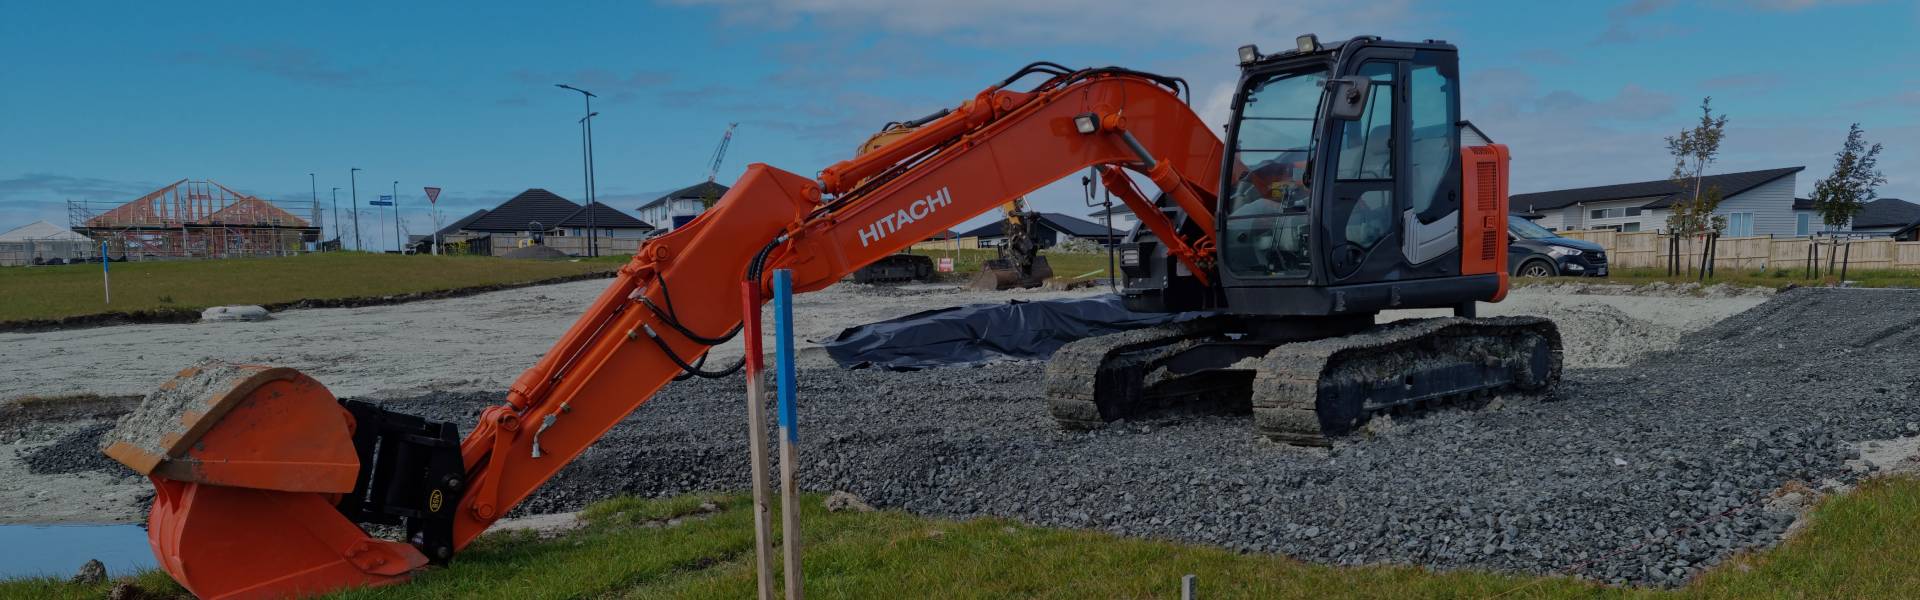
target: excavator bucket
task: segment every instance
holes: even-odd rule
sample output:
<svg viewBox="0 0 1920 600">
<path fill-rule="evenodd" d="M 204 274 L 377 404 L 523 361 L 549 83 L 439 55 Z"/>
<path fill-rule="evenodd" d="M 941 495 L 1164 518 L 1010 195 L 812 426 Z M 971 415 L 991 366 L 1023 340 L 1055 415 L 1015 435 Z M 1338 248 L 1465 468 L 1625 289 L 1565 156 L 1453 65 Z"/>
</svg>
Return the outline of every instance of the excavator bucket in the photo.
<svg viewBox="0 0 1920 600">
<path fill-rule="evenodd" d="M 428 563 L 427 558 L 411 545 L 372 538 L 335 508 L 338 497 L 354 490 L 360 467 L 352 438 L 353 418 L 319 382 L 292 369 L 208 362 L 182 371 L 151 394 L 108 435 L 103 452 L 153 481 L 156 491 L 149 521 L 149 541 L 161 567 L 200 599 L 284 597 L 289 591 L 315 593 L 355 586 L 373 586 L 404 581 L 409 572 Z"/>
<path fill-rule="evenodd" d="M 1045 281 L 1053 276 L 1053 272 L 1046 258 L 1042 256 L 1034 256 L 1030 273 L 1023 273 L 1012 261 L 1005 259 L 990 259 L 983 262 L 981 270 L 970 282 L 969 287 L 976 290 L 997 291 L 1019 288 L 1034 288 L 1043 285 Z"/>
</svg>

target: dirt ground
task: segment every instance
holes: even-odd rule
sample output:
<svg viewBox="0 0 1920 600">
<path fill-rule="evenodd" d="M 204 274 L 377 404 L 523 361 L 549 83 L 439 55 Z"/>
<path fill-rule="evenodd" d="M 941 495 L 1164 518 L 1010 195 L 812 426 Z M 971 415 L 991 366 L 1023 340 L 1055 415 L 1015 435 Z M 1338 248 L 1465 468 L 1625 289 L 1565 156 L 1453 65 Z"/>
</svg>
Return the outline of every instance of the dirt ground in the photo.
<svg viewBox="0 0 1920 600">
<path fill-rule="evenodd" d="M 501 390 L 536 360 L 607 283 L 597 280 L 503 291 L 462 298 L 363 308 L 290 310 L 264 322 L 134 325 L 48 332 L 0 334 L 0 347 L 23 350 L 34 358 L 0 362 L 0 401 L 80 395 L 109 398 L 89 403 L 86 411 L 40 408 L 0 419 L 0 481 L 0 522 L 130 522 L 147 487 L 142 479 L 80 470 L 34 469 L 19 457 L 52 444 L 72 443 L 74 453 L 85 453 L 82 432 L 100 426 L 102 416 L 131 408 L 132 401 L 183 368 L 203 359 L 291 366 L 312 375 L 341 397 L 398 398 L 439 391 Z M 1562 326 L 1569 367 L 1618 367 L 1645 353 L 1671 347 L 1682 335 L 1764 302 L 1769 293 L 1721 290 L 1634 290 L 1574 284 L 1516 289 L 1504 303 L 1483 306 L 1482 316 L 1525 314 L 1549 316 Z M 803 363 L 819 366 L 830 363 L 812 340 L 826 339 L 846 327 L 956 305 L 1085 296 L 1100 290 L 975 292 L 948 285 L 873 286 L 843 284 L 795 299 L 796 335 L 801 341 Z M 713 358 L 728 363 L 740 353 L 738 342 L 714 349 Z M 1441 314 L 1437 311 L 1405 311 L 1390 318 Z"/>
</svg>

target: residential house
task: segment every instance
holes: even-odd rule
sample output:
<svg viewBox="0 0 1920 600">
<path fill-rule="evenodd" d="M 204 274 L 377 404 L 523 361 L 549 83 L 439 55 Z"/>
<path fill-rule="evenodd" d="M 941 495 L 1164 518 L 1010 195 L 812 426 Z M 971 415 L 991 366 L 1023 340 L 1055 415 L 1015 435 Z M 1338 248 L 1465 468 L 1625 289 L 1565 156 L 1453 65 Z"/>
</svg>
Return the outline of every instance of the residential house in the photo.
<svg viewBox="0 0 1920 600">
<path fill-rule="evenodd" d="M 1857 233 L 1870 233 L 1900 238 L 1904 241 L 1913 241 L 1914 234 L 1920 229 L 1920 205 L 1894 198 L 1880 198 L 1864 204 L 1852 220 L 1850 230 Z"/>
<path fill-rule="evenodd" d="M 1671 205 L 1690 196 L 1693 188 L 1666 179 L 1512 195 L 1509 201 L 1510 212 L 1534 220 L 1545 228 L 1558 231 L 1605 229 L 1624 231 L 1664 231 Z M 1802 208 L 1793 196 L 1798 173 L 1805 167 L 1782 168 L 1704 176 L 1700 182 L 1703 189 L 1718 189 L 1724 197 L 1714 213 L 1727 219 L 1726 235 L 1731 237 L 1806 235 L 1810 207 Z M 1815 216 L 1810 222 L 1817 227 L 1818 220 Z"/>
<path fill-rule="evenodd" d="M 531 188 L 492 209 L 471 215 L 442 231 L 443 239 L 458 238 L 467 242 L 472 253 L 496 255 L 531 239 L 536 233 L 546 237 L 587 237 L 592 230 L 602 238 L 629 239 L 641 237 L 655 228 L 645 222 L 600 203 L 585 207 L 543 189 Z M 572 254 L 584 254 L 587 244 L 581 243 L 548 244 Z"/>
<path fill-rule="evenodd" d="M 1102 245 L 1111 245 L 1118 242 L 1125 232 L 1063 214 L 1062 213 L 1036 213 L 1034 235 L 1036 244 L 1042 248 L 1048 248 L 1076 239 L 1090 239 Z M 1004 221 L 995 221 L 958 234 L 961 247 L 995 247 L 1004 242 Z"/>
<path fill-rule="evenodd" d="M 1106 224 L 1111 217 L 1111 226 L 1118 231 L 1127 231 L 1132 229 L 1138 224 L 1139 219 L 1126 204 L 1116 203 L 1111 207 L 1089 213 L 1088 217 L 1095 223 Z"/>
<path fill-rule="evenodd" d="M 730 187 L 717 183 L 706 181 L 668 193 L 639 207 L 635 212 L 641 220 L 651 223 L 656 223 L 662 228 L 673 229 L 690 221 L 724 196 Z"/>
</svg>

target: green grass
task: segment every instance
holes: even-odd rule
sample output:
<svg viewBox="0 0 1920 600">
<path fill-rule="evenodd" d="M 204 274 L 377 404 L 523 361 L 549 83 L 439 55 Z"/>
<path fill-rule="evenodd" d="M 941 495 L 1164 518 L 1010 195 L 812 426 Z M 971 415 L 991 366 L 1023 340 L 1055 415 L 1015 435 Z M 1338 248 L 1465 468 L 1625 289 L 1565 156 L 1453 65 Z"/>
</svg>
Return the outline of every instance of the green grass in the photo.
<svg viewBox="0 0 1920 600">
<path fill-rule="evenodd" d="M 1346 568 L 1307 564 L 1272 555 L 1247 555 L 1214 548 L 1111 536 L 1100 532 L 1033 527 L 999 519 L 956 521 L 921 518 L 897 512 L 829 513 L 819 508 L 820 496 L 807 496 L 803 518 L 807 594 L 818 598 L 1121 598 L 1176 597 L 1180 576 L 1195 573 L 1206 598 L 1920 598 L 1920 571 L 1910 567 L 1920 552 L 1920 479 L 1886 479 L 1867 482 L 1853 493 L 1828 500 L 1815 511 L 1811 526 L 1792 540 L 1767 552 L 1738 556 L 1679 590 L 1612 588 L 1564 577 L 1528 577 L 1472 571 L 1433 572 L 1414 567 L 1384 566 Z M 584 528 L 549 540 L 524 532 L 484 536 L 448 568 L 424 572 L 410 584 L 338 594 L 351 599 L 483 597 L 492 598 L 743 598 L 755 590 L 750 504 L 742 494 L 686 496 L 663 500 L 618 499 L 598 504 L 583 512 Z M 106 586 L 74 586 L 44 579 L 0 582 L 0 597 L 99 598 Z M 139 576 L 140 585 L 156 591 L 178 591 L 171 583 L 150 573 Z M 702 503 L 718 504 L 718 512 L 703 513 Z M 662 520 L 683 517 L 678 525 L 661 526 Z"/>
<path fill-rule="evenodd" d="M 579 261 L 531 261 L 469 256 L 406 256 L 348 252 L 337 252 L 288 257 L 112 263 L 112 304 L 104 303 L 100 264 L 0 268 L 0 322 L 33 319 L 52 319 L 113 312 L 134 313 L 157 311 L 197 310 L 221 304 L 264 304 L 302 300 L 370 297 L 486 285 L 519 283 L 616 268 L 628 257 L 604 257 Z"/>
<path fill-rule="evenodd" d="M 1803 269 L 1740 270 L 1720 269 L 1705 282 L 1709 285 L 1724 283 L 1739 285 L 1779 288 L 1789 285 L 1810 286 L 1836 284 L 1840 281 L 1836 273 L 1825 273 L 1819 278 L 1807 278 Z M 1612 270 L 1605 278 L 1514 278 L 1517 285 L 1552 284 L 1578 281 L 1641 285 L 1657 282 L 1679 283 L 1691 283 L 1699 281 L 1698 273 L 1692 275 L 1668 276 L 1663 268 L 1621 268 Z M 1860 287 L 1920 287 L 1920 271 L 1883 269 L 1873 270 L 1848 270 L 1847 280 Z"/>
<path fill-rule="evenodd" d="M 1103 278 L 1108 276 L 1107 270 L 1109 265 L 1108 256 L 1105 252 L 1095 253 L 1074 253 L 1042 251 L 1058 279 Z M 933 257 L 936 261 L 940 258 L 955 257 L 955 272 L 959 275 L 969 277 L 978 272 L 983 261 L 998 257 L 996 249 L 963 249 L 959 250 L 909 250 L 911 254 Z"/>
</svg>

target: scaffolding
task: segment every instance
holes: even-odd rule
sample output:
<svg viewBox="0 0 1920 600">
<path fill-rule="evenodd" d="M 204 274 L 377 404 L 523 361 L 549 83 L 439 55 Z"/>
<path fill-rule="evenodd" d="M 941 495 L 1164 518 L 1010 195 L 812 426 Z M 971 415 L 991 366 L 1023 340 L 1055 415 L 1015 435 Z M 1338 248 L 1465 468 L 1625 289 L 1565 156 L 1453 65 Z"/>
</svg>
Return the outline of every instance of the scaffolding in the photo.
<svg viewBox="0 0 1920 600">
<path fill-rule="evenodd" d="M 317 203 L 277 204 L 233 190 L 212 180 L 196 181 L 183 179 L 125 204 L 71 199 L 67 202 L 70 228 L 106 245 L 108 255 L 115 260 L 187 259 L 286 256 L 315 251 L 322 237 Z"/>
</svg>

